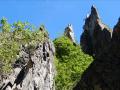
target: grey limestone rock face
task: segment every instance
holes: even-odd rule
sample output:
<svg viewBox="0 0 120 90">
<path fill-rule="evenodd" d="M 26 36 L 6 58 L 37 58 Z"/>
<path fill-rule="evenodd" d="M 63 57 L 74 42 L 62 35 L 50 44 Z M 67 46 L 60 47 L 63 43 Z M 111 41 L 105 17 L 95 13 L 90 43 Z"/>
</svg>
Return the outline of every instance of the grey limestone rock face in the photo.
<svg viewBox="0 0 120 90">
<path fill-rule="evenodd" d="M 43 43 L 39 43 L 33 46 L 22 45 L 21 47 L 21 51 L 19 53 L 19 57 L 13 65 L 13 72 L 5 79 L 3 79 L 2 84 L 2 86 L 0 90 L 54 90 L 54 81 L 55 71 L 54 62 L 53 64 L 55 49 L 53 43 L 49 40 Z"/>
</svg>

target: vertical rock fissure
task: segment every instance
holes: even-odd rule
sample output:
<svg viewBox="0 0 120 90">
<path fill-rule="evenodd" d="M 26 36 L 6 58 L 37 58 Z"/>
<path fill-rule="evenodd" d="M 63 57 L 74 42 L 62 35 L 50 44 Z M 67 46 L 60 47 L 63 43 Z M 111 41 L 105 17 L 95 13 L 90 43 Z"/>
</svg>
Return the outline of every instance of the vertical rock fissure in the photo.
<svg viewBox="0 0 120 90">
<path fill-rule="evenodd" d="M 4 90 L 3 87 L 7 88 L 5 90 L 6 90 L 9 88 L 13 89 L 24 90 L 53 90 L 54 84 L 54 79 L 55 73 L 54 62 L 53 64 L 55 50 L 53 44 L 50 40 L 47 41 L 43 42 L 45 43 L 36 44 L 33 46 L 27 46 L 29 45 L 24 46 L 24 44 L 21 48 L 20 55 L 19 61 L 16 60 L 15 64 L 13 65 L 14 67 L 13 71 L 10 76 L 7 77 L 7 79 L 3 80 L 3 84 L 2 85 L 1 90 Z M 5 80 L 7 80 L 11 83 L 10 87 L 6 84 Z"/>
</svg>

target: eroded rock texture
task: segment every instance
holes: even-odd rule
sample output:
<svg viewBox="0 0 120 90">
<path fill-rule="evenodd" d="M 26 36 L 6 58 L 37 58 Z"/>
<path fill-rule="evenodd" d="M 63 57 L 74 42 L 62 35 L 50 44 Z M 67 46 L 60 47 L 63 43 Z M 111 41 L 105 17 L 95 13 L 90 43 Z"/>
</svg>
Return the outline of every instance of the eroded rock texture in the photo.
<svg viewBox="0 0 120 90">
<path fill-rule="evenodd" d="M 80 43 L 82 48 L 84 52 L 93 56 L 100 55 L 101 52 L 102 54 L 102 51 L 106 49 L 110 43 L 111 39 L 111 32 L 109 28 L 105 25 L 102 23 L 100 19 L 97 11 L 95 7 L 93 5 L 91 8 L 91 13 L 89 16 L 88 14 L 85 20 L 85 23 L 83 27 L 84 31 L 81 37 Z"/>
<path fill-rule="evenodd" d="M 50 40 L 48 40 L 42 43 L 39 43 L 33 46 L 29 45 L 23 45 L 21 46 L 21 50 L 19 54 L 19 57 L 13 65 L 13 69 L 14 67 L 12 74 L 8 75 L 6 78 L 2 78 L 2 88 L 1 86 L 0 90 L 54 90 L 54 79 L 55 73 L 54 62 L 53 64 L 55 50 L 53 44 Z"/>
<path fill-rule="evenodd" d="M 79 82 L 74 88 L 74 90 L 120 90 L 120 18 L 118 22 L 115 26 L 113 30 L 112 36 L 112 38 L 110 34 L 111 34 L 107 28 L 103 27 L 103 24 L 101 27 L 99 23 L 95 23 L 94 28 L 90 29 L 89 27 L 90 27 L 93 25 L 89 24 L 88 26 L 90 26 L 87 28 L 85 30 L 83 34 L 81 40 L 82 38 L 81 43 L 83 51 L 84 51 L 91 55 L 95 54 L 95 59 L 91 64 L 86 70 L 83 74 L 80 81 Z M 86 23 L 92 23 L 94 20 L 91 15 L 88 18 L 92 20 L 91 22 L 87 20 L 84 27 L 86 27 Z M 97 10 L 93 7 L 91 9 L 91 14 L 93 14 L 93 10 Z M 91 46 L 90 48 L 88 44 L 91 44 Z M 90 32 L 93 32 L 91 35 Z M 87 33 L 85 33 L 86 30 Z M 89 35 L 90 39 L 88 37 Z M 90 52 L 90 53 L 88 52 L 89 50 Z M 87 41 L 84 41 L 85 40 Z"/>
</svg>

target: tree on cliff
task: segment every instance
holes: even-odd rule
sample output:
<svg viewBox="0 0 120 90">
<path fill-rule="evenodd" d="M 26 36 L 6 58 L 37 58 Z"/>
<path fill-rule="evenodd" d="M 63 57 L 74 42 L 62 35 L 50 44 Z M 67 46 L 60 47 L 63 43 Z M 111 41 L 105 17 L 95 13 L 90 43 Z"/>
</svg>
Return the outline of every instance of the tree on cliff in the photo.
<svg viewBox="0 0 120 90">
<path fill-rule="evenodd" d="M 0 24 L 3 26 L 0 27 L 3 33 L 4 32 L 10 32 L 11 28 L 10 24 L 8 23 L 6 18 L 2 18 L 0 22 Z"/>
<path fill-rule="evenodd" d="M 18 21 L 12 24 L 10 24 L 8 23 L 6 18 L 2 18 L 2 20 L 0 22 L 1 23 L 0 28 L 1 29 L 0 36 L 0 72 L 6 73 L 10 72 L 12 67 L 11 65 L 17 57 L 18 53 L 19 55 L 20 46 L 22 45 L 29 44 L 33 43 L 32 44 L 44 41 L 45 40 L 43 32 L 44 33 L 46 33 L 39 30 L 40 29 L 33 28 L 33 27 L 30 23 L 26 22 L 24 22 Z"/>
</svg>

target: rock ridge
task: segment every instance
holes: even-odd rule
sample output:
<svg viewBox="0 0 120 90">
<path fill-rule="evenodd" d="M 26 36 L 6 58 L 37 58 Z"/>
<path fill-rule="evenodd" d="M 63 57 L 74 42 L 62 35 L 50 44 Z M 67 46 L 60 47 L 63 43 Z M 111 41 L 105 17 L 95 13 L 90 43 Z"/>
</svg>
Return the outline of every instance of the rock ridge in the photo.
<svg viewBox="0 0 120 90">
<path fill-rule="evenodd" d="M 105 26 L 107 25 L 102 24 L 99 18 L 96 18 L 97 13 L 93 13 L 93 11 L 95 12 L 97 11 L 95 7 L 92 7 L 91 10 L 91 14 L 90 16 L 86 18 L 84 27 L 84 31 L 81 37 L 81 43 L 80 43 L 84 52 L 88 54 L 93 56 L 94 58 L 94 60 L 86 70 L 83 74 L 80 80 L 74 88 L 74 90 L 120 90 L 120 68 L 119 70 L 120 66 L 120 18 L 118 21 L 116 25 L 114 26 L 113 31 L 113 32 L 107 27 Z M 91 31 L 92 33 L 92 34 L 90 33 Z M 98 22 L 99 20 L 99 24 Z"/>
</svg>

